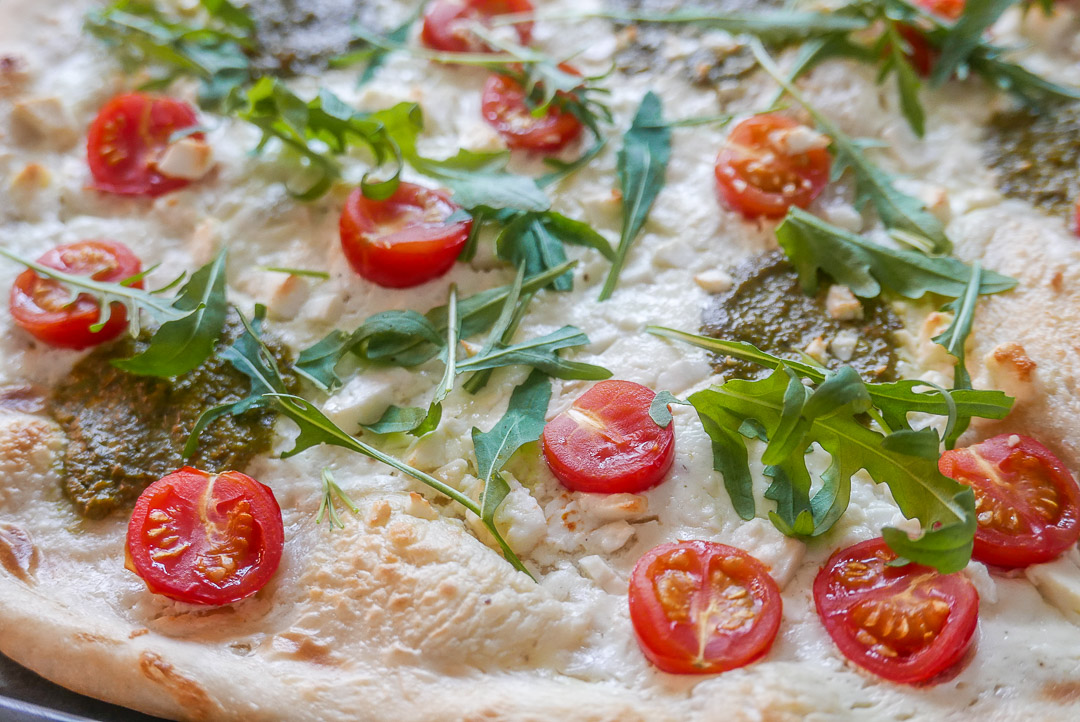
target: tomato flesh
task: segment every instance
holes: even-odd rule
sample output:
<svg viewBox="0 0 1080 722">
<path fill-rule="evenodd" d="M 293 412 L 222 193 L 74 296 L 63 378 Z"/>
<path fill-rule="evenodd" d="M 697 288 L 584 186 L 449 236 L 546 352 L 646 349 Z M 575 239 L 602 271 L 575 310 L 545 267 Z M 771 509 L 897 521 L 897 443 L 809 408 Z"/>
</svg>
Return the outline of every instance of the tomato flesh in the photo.
<svg viewBox="0 0 1080 722">
<path fill-rule="evenodd" d="M 931 680 L 958 663 L 971 645 L 978 620 L 978 594 L 970 581 L 959 573 L 944 575 L 929 567 L 913 564 L 896 567 L 887 564 L 897 558 L 881 538 L 866 541 L 834 553 L 816 577 L 813 589 L 816 608 L 826 630 L 845 657 L 864 669 L 891 681 L 909 684 Z"/>
<path fill-rule="evenodd" d="M 114 339 L 126 329 L 128 321 L 126 309 L 119 303 L 112 303 L 110 317 L 100 330 L 91 329 L 101 318 L 101 309 L 94 297 L 84 293 L 72 300 L 70 291 L 60 282 L 28 269 L 16 278 L 9 295 L 10 309 L 16 324 L 40 340 L 52 346 L 79 350 Z M 140 260 L 123 244 L 106 240 L 86 240 L 53 248 L 36 260 L 39 264 L 78 276 L 88 276 L 98 281 L 119 282 L 141 272 Z M 131 285 L 138 288 L 144 287 L 141 280 Z"/>
<path fill-rule="evenodd" d="M 716 159 L 715 170 L 718 193 L 722 201 L 748 218 L 767 217 L 771 218 L 782 217 L 793 205 L 804 209 L 819 195 L 828 182 L 831 160 L 827 149 L 816 147 L 800 152 L 790 152 L 784 141 L 800 124 L 783 116 L 766 114 L 754 116 L 738 124 L 732 131 Z"/>
<path fill-rule="evenodd" d="M 636 493 L 657 485 L 663 480 L 673 462 L 675 445 L 673 424 L 660 428 L 648 413 L 656 393 L 646 387 L 629 381 L 608 380 L 599 382 L 575 401 L 571 407 L 546 424 L 542 437 L 545 458 L 554 475 L 568 488 L 575 491 L 606 493 Z"/>
<path fill-rule="evenodd" d="M 944 475 L 973 488 L 976 500 L 977 527 L 972 558 L 1009 569 L 1053 560 L 1080 539 L 1080 487 L 1063 463 L 1043 445 L 1031 438 L 1018 435 L 1003 434 L 966 448 L 946 451 L 939 462 L 939 468 Z"/>
<path fill-rule="evenodd" d="M 171 98 L 138 93 L 130 93 L 115 97 L 103 106 L 89 128 L 87 145 L 88 163 L 94 180 L 93 187 L 102 191 L 124 195 L 155 197 L 187 186 L 191 181 L 162 175 L 154 165 L 169 145 L 169 140 L 177 131 L 198 125 L 196 112 L 188 103 Z M 193 133 L 192 138 L 203 139 L 203 133 Z"/>
<path fill-rule="evenodd" d="M 662 671 L 678 674 L 713 674 L 744 666 L 762 657 L 769 651 L 778 631 L 782 613 L 782 602 L 778 586 L 761 562 L 739 549 L 709 541 L 681 541 L 656 547 L 641 558 L 632 572 L 629 588 L 630 615 L 639 644 L 646 657 Z"/>
<path fill-rule="evenodd" d="M 242 473 L 230 471 L 217 475 L 186 467 L 151 484 L 137 500 L 127 531 L 127 568 L 142 578 L 151 592 L 187 603 L 217 605 L 234 602 L 254 594 L 266 584 L 279 565 L 284 542 L 284 532 L 280 509 L 270 489 Z"/>
<path fill-rule="evenodd" d="M 541 117 L 535 116 L 527 103 L 525 90 L 517 80 L 502 74 L 493 74 L 487 80 L 483 91 L 481 108 L 483 117 L 498 133 L 510 148 L 541 152 L 557 152 L 579 137 L 583 129 L 582 123 L 571 113 L 560 108 L 557 101 L 552 103 Z M 563 67 L 567 72 L 575 72 L 568 68 Z"/>
<path fill-rule="evenodd" d="M 430 48 L 447 52 L 494 52 L 491 47 L 470 30 L 470 25 L 478 22 L 487 26 L 491 18 L 499 15 L 529 13 L 533 11 L 531 0 L 436 0 L 430 4 L 425 12 L 421 36 L 423 43 Z M 528 45 L 532 36 L 532 22 L 521 22 L 513 25 L 521 45 Z"/>
<path fill-rule="evenodd" d="M 382 201 L 366 198 L 358 188 L 350 194 L 340 218 L 340 235 L 343 251 L 353 269 L 364 278 L 385 287 L 401 288 L 415 286 L 443 275 L 451 268 L 467 241 L 472 227 L 472 219 L 450 222 L 446 219 L 461 208 L 452 202 L 446 192 L 402 182 L 392 196 Z"/>
</svg>

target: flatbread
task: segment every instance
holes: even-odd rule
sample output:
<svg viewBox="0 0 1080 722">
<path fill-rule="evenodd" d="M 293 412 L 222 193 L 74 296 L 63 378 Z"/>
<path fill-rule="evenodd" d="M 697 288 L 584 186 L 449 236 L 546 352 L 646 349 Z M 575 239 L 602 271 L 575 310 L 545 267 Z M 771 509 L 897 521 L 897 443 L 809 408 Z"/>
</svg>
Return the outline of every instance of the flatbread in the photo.
<svg viewBox="0 0 1080 722">
<path fill-rule="evenodd" d="M 537 572 L 536 585 L 505 562 L 477 522 L 421 485 L 357 455 L 323 446 L 289 459 L 261 458 L 246 472 L 273 488 L 282 508 L 287 542 L 281 567 L 266 588 L 244 601 L 218 608 L 189 606 L 154 595 L 123 566 L 124 514 L 93 522 L 76 517 L 60 493 L 61 431 L 42 415 L 18 407 L 0 410 L 0 651 L 72 690 L 174 720 L 574 720 L 1021 719 L 1066 718 L 1080 710 L 1080 552 L 1010 575 L 991 574 L 976 561 L 965 570 L 981 593 L 980 629 L 975 650 L 956 676 L 931 687 L 898 687 L 847 664 L 818 621 L 809 589 L 820 565 L 833 551 L 905 522 L 885 489 L 857 475 L 849 511 L 832 532 L 809 544 L 784 537 L 764 518 L 743 523 L 734 512 L 713 465 L 709 441 L 691 409 L 674 408 L 678 456 L 668 481 L 641 495 L 594 496 L 569 493 L 554 479 L 535 447 L 522 451 L 506 471 L 513 489 L 501 513 L 510 543 Z M 226 243 L 230 248 L 229 300 L 249 311 L 256 301 L 268 304 L 276 333 L 293 349 L 310 345 L 332 328 L 351 329 L 377 310 L 437 307 L 452 280 L 463 295 L 512 281 L 512 273 L 486 249 L 437 283 L 396 292 L 360 282 L 340 254 L 336 227 L 342 191 L 306 206 L 287 197 L 272 158 L 247 155 L 257 139 L 249 126 L 223 120 L 208 133 L 218 165 L 207 181 L 149 203 L 112 198 L 88 190 L 82 133 L 102 103 L 129 82 L 98 43 L 79 32 L 86 1 L 0 0 L 0 55 L 19 58 L 0 68 L 0 242 L 26 255 L 81 238 L 112 237 L 167 268 L 197 268 Z M 816 104 L 852 136 L 888 140 L 887 159 L 946 220 L 959 257 L 1018 278 L 1018 290 L 981 300 L 967 362 L 979 388 L 1003 388 L 1019 400 L 1008 420 L 976 425 L 966 440 L 1006 431 L 1039 437 L 1073 469 L 1080 468 L 1080 246 L 1061 222 L 999 195 L 979 150 L 980 127 L 1000 100 L 978 85 L 955 84 L 927 95 L 929 136 L 921 142 L 908 132 L 891 91 L 876 86 L 871 69 L 836 60 L 817 69 L 804 84 Z M 745 222 L 715 203 L 712 160 L 727 131 L 706 126 L 676 133 L 668 180 L 610 302 L 595 301 L 608 262 L 581 248 L 573 292 L 541 294 L 521 330 L 530 336 L 572 322 L 593 341 L 576 359 L 605 365 L 619 377 L 682 395 L 718 381 L 706 353 L 641 333 L 652 322 L 696 332 L 708 294 L 693 278 L 775 247 L 770 225 Z M 675 539 L 709 539 L 745 548 L 767 564 L 783 590 L 784 620 L 772 652 L 747 668 L 704 678 L 665 675 L 646 662 L 634 639 L 625 599 L 629 570 L 646 550 Z M 438 66 L 394 54 L 372 83 L 357 91 L 353 73 L 327 73 L 320 81 L 361 109 L 418 99 L 428 115 L 427 141 L 436 149 L 499 147 L 477 110 L 484 71 Z M 479 395 L 451 394 L 439 430 L 419 440 L 393 442 L 389 451 L 469 494 L 478 492 L 469 429 L 492 427 L 527 370 L 513 368 Z M 658 89 L 672 118 L 759 109 L 773 89 L 762 80 L 719 95 L 690 85 L 677 69 L 658 67 L 655 73 L 617 78 L 611 103 L 623 128 L 646 89 Z M 389 368 L 355 376 L 324 407 L 345 428 L 372 421 L 387 404 L 424 403 L 440 372 L 435 366 L 415 372 Z M 587 168 L 551 190 L 556 209 L 616 237 L 620 221 L 611 147 Z M 0 385 L 56 386 L 80 356 L 35 344 L 0 313 Z M 603 67 L 617 50 L 616 30 L 603 21 L 536 26 L 540 46 L 585 49 L 582 65 Z M 1037 36 L 1039 23 L 1022 29 L 1037 46 L 1029 60 L 1058 78 L 1080 78 L 1080 51 L 1054 39 L 1077 36 L 1075 12 L 1062 9 L 1053 24 L 1072 34 Z M 932 342 L 934 315 L 922 307 L 910 311 L 908 372 L 946 381 L 949 361 Z M 28 97 L 60 97 L 70 133 L 29 140 L 16 131 L 12 105 Z M 361 507 L 341 530 L 315 524 L 324 466 Z M 330 281 L 304 284 L 301 304 L 267 266 L 328 269 Z M 814 204 L 822 216 L 862 228 L 848 189 L 839 188 Z M 566 408 L 587 384 L 555 381 L 549 417 Z M 19 268 L 0 264 L 0 287 L 7 288 Z M 282 421 L 276 450 L 290 448 L 291 427 Z M 759 510 L 767 483 L 754 467 Z M 582 9 L 570 1 L 546 3 L 554 9 Z M 672 39 L 672 57 L 686 51 Z"/>
</svg>

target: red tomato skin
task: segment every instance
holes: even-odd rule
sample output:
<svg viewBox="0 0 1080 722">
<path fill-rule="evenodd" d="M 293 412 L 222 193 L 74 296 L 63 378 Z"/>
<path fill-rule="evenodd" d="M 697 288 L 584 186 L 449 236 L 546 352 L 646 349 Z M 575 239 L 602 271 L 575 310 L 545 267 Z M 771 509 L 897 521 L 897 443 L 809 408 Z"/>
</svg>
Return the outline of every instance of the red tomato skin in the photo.
<svg viewBox="0 0 1080 722">
<path fill-rule="evenodd" d="M 444 221 L 460 207 L 451 202 L 447 192 L 402 182 L 391 197 L 380 201 L 366 198 L 358 188 L 350 194 L 340 218 L 339 227 L 343 251 L 353 269 L 364 278 L 384 287 L 403 288 L 419 285 L 443 275 L 451 268 L 467 242 L 472 226 L 472 219 L 449 223 Z"/>
<path fill-rule="evenodd" d="M 1031 472 L 1020 467 L 1025 463 L 1034 462 L 1055 488 L 1060 515 L 1056 522 L 1031 533 L 1011 534 L 980 523 L 976 531 L 973 553 L 973 559 L 1004 568 L 1018 568 L 1052 560 L 1080 540 L 1080 486 L 1064 464 L 1046 447 L 1030 437 L 1008 434 L 1002 434 L 970 447 L 945 451 L 939 462 L 939 469 L 945 476 L 969 485 L 972 478 L 986 479 L 986 464 L 1003 476 L 1009 489 L 1018 488 L 1013 482 Z M 1027 513 L 1033 513 L 1030 505 L 1021 501 Z M 999 488 L 995 481 L 987 479 L 991 486 Z M 1017 440 L 1015 444 L 1010 441 L 1014 436 Z"/>
<path fill-rule="evenodd" d="M 740 549 L 709 541 L 692 540 L 663 544 L 649 551 L 637 562 L 631 575 L 628 596 L 631 620 L 641 649 L 646 658 L 662 671 L 673 674 L 714 674 L 745 666 L 764 657 L 770 650 L 779 629 L 782 616 L 782 600 L 779 588 L 763 563 Z M 705 660 L 696 660 L 699 643 L 694 624 L 672 620 L 658 598 L 650 571 L 656 561 L 672 552 L 688 552 L 700 570 L 713 569 L 712 562 L 719 559 L 727 565 L 724 571 L 736 573 L 730 577 L 745 587 L 756 604 L 760 606 L 750 628 L 737 635 L 715 636 L 704 646 Z M 703 602 L 707 597 L 707 593 L 700 586 L 695 592 Z"/>
<path fill-rule="evenodd" d="M 620 380 L 607 380 L 599 382 L 575 401 L 572 407 L 547 423 L 541 438 L 546 461 L 554 474 L 569 490 L 596 493 L 637 493 L 656 486 L 663 481 L 674 460 L 675 444 L 673 423 L 661 429 L 648 414 L 655 392 L 639 384 Z M 578 423 L 580 418 L 591 419 L 594 426 L 585 429 Z"/>
<path fill-rule="evenodd" d="M 185 603 L 211 605 L 221 605 L 235 602 L 255 594 L 267 583 L 279 566 L 284 544 L 284 531 L 280 509 L 271 489 L 240 472 L 230 471 L 215 475 L 189 467 L 185 467 L 149 485 L 136 502 L 128 528 L 126 546 L 127 568 L 142 578 L 151 592 Z M 207 500 L 207 513 L 222 514 L 222 507 L 229 502 L 247 502 L 251 519 L 243 528 L 247 532 L 241 552 L 227 549 L 231 557 L 247 564 L 236 574 L 227 575 L 217 583 L 198 571 L 199 551 L 209 551 L 212 558 L 216 547 L 206 550 L 206 525 L 199 526 L 197 517 L 201 498 L 212 482 L 215 494 Z M 170 516 L 168 531 L 180 537 L 168 550 L 192 544 L 175 556 L 155 560 L 150 540 L 159 540 L 164 535 L 151 536 L 149 532 L 167 525 L 154 520 L 150 515 L 165 510 Z M 254 539 L 257 547 L 255 560 L 242 553 Z"/>
<path fill-rule="evenodd" d="M 796 128 L 801 124 L 784 116 L 769 114 L 751 116 L 737 125 L 731 132 L 715 163 L 715 173 L 718 195 L 722 204 L 738 211 L 747 218 L 780 218 L 794 205 L 805 209 L 822 191 L 828 183 L 831 164 L 831 157 L 827 149 L 817 148 L 792 156 L 785 155 L 782 150 L 771 145 L 769 135 L 776 131 Z M 789 195 L 757 187 L 741 168 L 746 165 L 746 150 L 759 157 L 764 149 L 776 159 L 770 166 L 795 175 L 800 181 L 798 188 Z"/>
<path fill-rule="evenodd" d="M 482 23 L 491 17 L 507 14 L 532 13 L 533 6 L 530 0 L 434 0 L 425 11 L 421 35 L 422 43 L 432 49 L 447 52 L 494 52 L 489 46 L 467 30 L 468 24 L 478 21 Z M 521 45 L 528 45 L 532 37 L 532 21 L 513 24 Z"/>
<path fill-rule="evenodd" d="M 197 125 L 198 119 L 194 109 L 186 102 L 171 98 L 140 93 L 129 93 L 114 97 L 104 105 L 89 128 L 87 144 L 88 162 L 94 181 L 92 185 L 97 190 L 122 195 L 155 197 L 186 187 L 191 181 L 164 176 L 152 166 L 157 157 L 168 145 L 169 139 L 176 131 Z M 203 139 L 203 133 L 194 133 L 192 138 Z"/>
<path fill-rule="evenodd" d="M 904 41 L 910 46 L 910 51 L 906 53 L 907 58 L 917 73 L 923 77 L 929 76 L 935 63 L 940 55 L 940 51 L 930 45 L 921 31 L 913 26 L 901 24 L 897 27 Z M 962 14 L 966 4 L 965 0 L 918 0 L 915 4 L 928 11 L 949 21 L 956 21 Z"/>
<path fill-rule="evenodd" d="M 494 128 L 511 149 L 550 153 L 561 150 L 581 135 L 584 125 L 571 113 L 560 109 L 556 104 L 552 104 L 545 115 L 538 117 L 533 116 L 525 101 L 525 93 L 520 83 L 510 77 L 496 73 L 489 77 L 483 89 L 481 109 L 485 121 Z"/>
<path fill-rule="evenodd" d="M 16 278 L 9 295 L 9 306 L 16 324 L 44 343 L 54 347 L 80 350 L 115 339 L 128 327 L 127 311 L 121 303 L 112 303 L 110 318 L 102 328 L 95 332 L 90 329 L 100 319 L 101 311 L 96 301 L 89 294 L 80 294 L 74 304 L 60 308 L 46 308 L 39 305 L 44 299 L 36 297 L 35 292 L 54 295 L 65 299 L 67 294 L 58 283 L 39 275 L 29 268 Z M 92 257 L 102 255 L 107 256 L 109 267 L 91 274 L 96 280 L 114 282 L 129 278 L 141 271 L 141 262 L 124 244 L 106 240 L 89 240 L 59 246 L 48 251 L 37 260 L 42 265 L 76 275 L 90 275 L 85 265 L 88 253 Z M 141 280 L 131 285 L 138 288 L 144 288 Z"/>
<path fill-rule="evenodd" d="M 880 537 L 865 541 L 835 552 L 818 573 L 813 586 L 813 594 L 818 615 L 831 638 L 846 658 L 863 669 L 890 681 L 905 684 L 930 683 L 962 660 L 973 642 L 978 620 L 979 596 L 972 583 L 960 573 L 942 575 L 932 568 L 912 563 L 901 567 L 888 567 L 880 560 L 894 560 L 896 556 Z M 944 601 L 950 606 L 943 626 L 930 644 L 904 657 L 881 654 L 860 641 L 851 621 L 852 612 L 860 601 L 901 597 L 909 587 L 908 580 L 932 582 L 927 599 Z M 846 590 L 839 578 L 841 564 L 851 561 L 862 562 L 871 567 L 878 563 L 884 571 L 873 576 L 867 575 L 867 583 L 854 591 Z M 900 595 L 889 594 L 899 590 Z"/>
</svg>

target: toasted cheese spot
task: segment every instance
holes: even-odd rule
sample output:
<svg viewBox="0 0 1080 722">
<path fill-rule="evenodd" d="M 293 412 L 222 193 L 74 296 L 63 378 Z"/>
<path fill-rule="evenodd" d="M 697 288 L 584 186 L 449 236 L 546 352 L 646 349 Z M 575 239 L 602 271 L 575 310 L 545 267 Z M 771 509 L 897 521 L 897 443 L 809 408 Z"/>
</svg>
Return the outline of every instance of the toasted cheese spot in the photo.
<svg viewBox="0 0 1080 722">
<path fill-rule="evenodd" d="M 203 178 L 210 170 L 213 164 L 213 156 L 211 147 L 203 141 L 189 136 L 171 144 L 164 151 L 155 164 L 156 168 L 161 174 L 169 177 L 193 181 Z"/>
<path fill-rule="evenodd" d="M 32 584 L 39 557 L 39 552 L 28 534 L 20 528 L 12 524 L 5 523 L 0 525 L 0 564 L 7 572 L 25 582 Z"/>
<path fill-rule="evenodd" d="M 40 417 L 15 411 L 0 413 L 0 506 L 9 512 L 13 511 L 25 501 L 51 490 L 57 482 L 54 471 L 59 453 L 65 440 L 56 425 Z"/>
<path fill-rule="evenodd" d="M 60 98 L 53 96 L 22 99 L 15 102 L 12 111 L 12 120 L 16 136 L 25 142 L 45 144 L 53 148 L 64 149 L 73 144 L 79 137 L 70 114 Z"/>
<path fill-rule="evenodd" d="M 983 360 L 989 376 L 989 382 L 991 387 L 1000 389 L 1009 395 L 1015 397 L 1018 403 L 1031 400 L 1035 393 L 1034 382 L 1038 364 L 1028 356 L 1023 346 L 1015 342 L 1008 342 L 996 346 Z"/>
<path fill-rule="evenodd" d="M 1041 692 L 1043 697 L 1052 702 L 1064 705 L 1071 705 L 1080 703 L 1080 681 L 1076 680 L 1063 680 L 1061 681 L 1048 682 L 1043 685 Z"/>
<path fill-rule="evenodd" d="M 209 720 L 223 715 L 222 709 L 197 682 L 179 672 L 161 656 L 148 650 L 139 655 L 139 670 L 148 680 L 156 684 L 174 700 L 179 707 L 185 710 L 185 718 L 196 721 Z"/>
</svg>

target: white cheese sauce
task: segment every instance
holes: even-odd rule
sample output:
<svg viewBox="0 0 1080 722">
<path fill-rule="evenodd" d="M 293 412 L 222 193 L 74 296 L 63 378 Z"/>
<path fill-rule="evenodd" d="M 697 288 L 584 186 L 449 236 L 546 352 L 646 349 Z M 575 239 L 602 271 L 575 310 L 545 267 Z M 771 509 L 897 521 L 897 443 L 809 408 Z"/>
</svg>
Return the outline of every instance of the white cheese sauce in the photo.
<svg viewBox="0 0 1080 722">
<path fill-rule="evenodd" d="M 640 495 L 597 496 L 567 492 L 550 474 L 535 443 L 519 453 L 506 470 L 514 490 L 498 514 L 509 540 L 539 575 L 542 590 L 577 627 L 566 627 L 563 650 L 532 660 L 537 668 L 512 675 L 559 674 L 681 701 L 687 714 L 710 716 L 722 694 L 788 687 L 821 713 L 865 719 L 902 719 L 990 712 L 1006 699 L 1039 699 L 1045 690 L 1080 676 L 1080 628 L 1065 620 L 1080 618 L 1080 562 L 1075 551 L 1059 561 L 1010 577 L 969 566 L 982 598 L 977 649 L 959 675 L 934 687 L 914 689 L 879 682 L 849 666 L 828 638 L 814 610 L 810 586 L 822 562 L 836 549 L 879 534 L 884 525 L 908 527 L 886 488 L 856 474 L 849 511 L 829 534 L 808 544 L 782 536 L 766 519 L 739 520 L 713 464 L 709 440 L 691 408 L 675 407 L 676 461 L 665 483 Z M 281 183 L 290 178 L 272 148 L 258 157 L 249 153 L 259 138 L 251 126 L 204 114 L 216 164 L 206 179 L 156 200 L 115 198 L 89 190 L 83 132 L 103 102 L 130 84 L 98 42 L 77 32 L 86 3 L 0 1 L 0 53 L 19 56 L 26 75 L 0 87 L 0 243 L 30 258 L 57 244 L 88 238 L 110 238 L 128 244 L 147 264 L 160 263 L 149 284 L 164 284 L 181 269 L 191 269 L 229 247 L 229 299 L 248 312 L 256 302 L 269 305 L 273 333 L 297 351 L 337 328 L 351 330 L 373 313 L 391 309 L 426 310 L 444 303 L 450 282 L 462 296 L 512 281 L 512 270 L 494 259 L 486 236 L 476 260 L 416 289 L 380 289 L 353 273 L 341 253 L 336 225 L 347 187 L 309 205 L 292 200 Z M 693 277 L 725 270 L 748 256 L 776 247 L 770 223 L 749 222 L 716 203 L 712 163 L 727 130 L 702 126 L 676 130 L 667 182 L 608 302 L 596 301 L 609 264 L 592 250 L 567 248 L 577 265 L 572 293 L 541 292 L 517 334 L 524 339 L 573 323 L 589 335 L 592 344 L 571 357 L 606 366 L 618 377 L 683 396 L 718 381 L 704 352 L 643 333 L 650 323 L 696 332 L 708 295 Z M 773 651 L 753 666 L 712 678 L 673 677 L 655 671 L 637 649 L 627 612 L 626 585 L 633 563 L 652 546 L 677 539 L 712 539 L 744 548 L 768 565 L 783 588 L 784 620 Z M 979 151 L 980 124 L 1003 102 L 974 81 L 922 93 L 929 112 L 927 138 L 915 139 L 897 110 L 894 89 L 875 86 L 872 69 L 837 61 L 824 65 L 803 82 L 809 97 L 849 134 L 888 142 L 874 157 L 909 178 L 905 184 L 962 234 L 965 215 L 1000 202 Z M 419 101 L 425 113 L 424 153 L 495 149 L 502 143 L 479 116 L 479 93 L 486 71 L 437 65 L 394 53 L 370 84 L 357 91 L 354 70 L 296 81 L 301 94 L 324 85 L 358 108 L 374 110 L 401 101 Z M 481 526 L 419 484 L 352 453 L 320 446 L 289 460 L 261 459 L 250 472 L 275 490 L 286 517 L 287 551 L 277 588 L 296 581 L 304 556 L 323 543 L 329 531 L 312 523 L 320 494 L 319 469 L 329 466 L 353 499 L 404 498 L 410 490 L 426 495 L 449 525 L 461 518 L 483 540 Z M 120 569 L 122 543 L 115 524 L 75 522 L 54 488 L 35 491 L 35 526 L 62 530 L 47 539 L 58 548 L 78 537 L 70 572 L 78 575 L 81 554 L 98 572 L 90 589 L 57 589 L 134 621 L 183 615 L 184 608 L 149 595 L 138 578 Z M 452 392 L 438 430 L 421 439 L 383 441 L 385 450 L 475 496 L 478 492 L 470 429 L 490 429 L 504 412 L 510 389 L 525 378 L 525 369 L 498 370 L 483 393 Z M 348 431 L 375 419 L 388 404 L 426 404 L 442 371 L 438 363 L 416 369 L 363 369 L 323 403 L 328 415 Z M 774 90 L 763 78 L 724 106 L 716 94 L 689 86 L 674 74 L 610 79 L 611 105 L 622 130 L 647 89 L 659 92 L 671 119 L 757 110 Z M 617 241 L 620 216 L 614 173 L 617 139 L 587 168 L 550 189 L 554 208 Z M 1080 79 L 1080 50 L 1073 11 L 1060 10 L 1054 22 L 1010 16 L 998 26 L 1003 40 L 1029 40 L 1031 66 L 1064 82 Z M 30 381 L 47 387 L 62 379 L 80 354 L 46 348 L 16 328 L 6 312 L 0 315 L 0 384 Z M 586 72 L 608 67 L 617 44 L 608 24 L 591 21 L 536 25 L 535 42 L 557 54 L 586 50 L 579 63 Z M 9 131 L 17 102 L 58 97 L 68 137 L 23 143 Z M 917 330 L 928 309 L 911 311 L 905 373 L 947 380 L 950 364 Z M 854 230 L 870 230 L 845 184 L 827 192 L 811 209 Z M 589 383 L 554 380 L 549 417 L 568 407 Z M 330 280 L 298 279 L 259 269 L 268 266 L 326 270 Z M 752 463 L 759 516 L 769 509 L 761 465 Z M 21 268 L 0 261 L 0 288 L 7 288 Z M 583 10 L 596 2 L 544 2 L 544 8 Z M 809 457 L 813 473 L 820 473 L 829 461 L 820 450 Z M 289 449 L 292 426 L 282 421 L 278 450 Z M 12 26 L 55 29 L 22 39 Z M 515 169 L 538 173 L 538 162 L 515 157 Z M 171 92 L 193 101 L 195 88 L 181 82 Z M 1059 221 L 1033 216 L 1050 233 L 1062 233 Z"/>
</svg>

